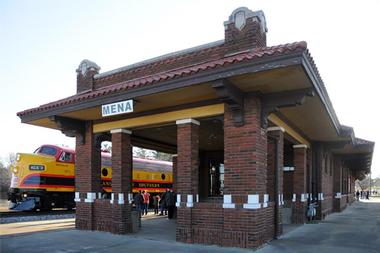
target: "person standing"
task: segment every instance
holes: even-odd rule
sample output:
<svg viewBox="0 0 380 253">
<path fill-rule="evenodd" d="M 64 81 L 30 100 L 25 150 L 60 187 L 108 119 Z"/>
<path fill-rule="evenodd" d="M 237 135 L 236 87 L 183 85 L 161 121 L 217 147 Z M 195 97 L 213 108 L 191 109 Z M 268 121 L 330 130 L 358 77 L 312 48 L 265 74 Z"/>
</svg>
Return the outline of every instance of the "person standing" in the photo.
<svg viewBox="0 0 380 253">
<path fill-rule="evenodd" d="M 175 202 L 175 195 L 173 191 L 174 190 L 171 190 L 167 192 L 165 197 L 168 210 L 168 219 L 172 219 L 174 214 Z"/>
<path fill-rule="evenodd" d="M 158 208 L 159 208 L 160 197 L 158 193 L 157 195 L 156 195 L 153 197 L 154 211 L 155 214 L 159 214 Z"/>
<path fill-rule="evenodd" d="M 143 194 L 143 199 L 144 207 L 145 215 L 149 214 L 148 213 L 149 204 L 150 200 L 150 194 L 146 191 L 144 191 Z"/>
<path fill-rule="evenodd" d="M 358 202 L 359 200 L 360 193 L 358 189 L 356 192 L 356 198 Z"/>
<path fill-rule="evenodd" d="M 141 190 L 136 194 L 135 193 L 134 199 L 134 203 L 136 208 L 140 213 L 140 215 L 143 215 L 143 196 Z"/>
<path fill-rule="evenodd" d="M 163 194 L 162 193 L 160 204 L 161 204 L 160 211 L 160 215 L 165 215 L 163 214 L 167 215 L 167 210 L 166 199 L 166 195 L 168 191 L 168 190 L 167 188 Z"/>
</svg>

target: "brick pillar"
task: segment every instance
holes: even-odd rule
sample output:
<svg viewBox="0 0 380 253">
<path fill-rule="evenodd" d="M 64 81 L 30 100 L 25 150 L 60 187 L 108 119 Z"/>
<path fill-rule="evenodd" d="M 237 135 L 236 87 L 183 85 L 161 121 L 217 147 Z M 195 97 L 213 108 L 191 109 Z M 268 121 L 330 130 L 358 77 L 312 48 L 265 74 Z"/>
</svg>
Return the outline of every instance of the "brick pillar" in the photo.
<svg viewBox="0 0 380 253">
<path fill-rule="evenodd" d="M 172 158 L 172 171 L 173 187 L 173 191 L 176 192 L 177 192 L 177 155 L 173 155 Z"/>
<path fill-rule="evenodd" d="M 234 123 L 234 112 L 229 106 L 225 106 L 224 121 L 224 178 L 223 229 L 222 246 L 233 247 L 253 248 L 258 246 L 273 238 L 273 234 L 268 239 L 267 224 L 274 224 L 273 217 L 269 215 L 274 205 L 263 207 L 263 197 L 267 192 L 267 137 L 266 130 L 261 127 L 261 102 L 259 98 L 253 95 L 249 95 L 244 98 L 244 126 L 239 126 Z"/>
<path fill-rule="evenodd" d="M 81 142 L 80 137 L 76 137 L 76 152 L 75 175 L 75 185 L 76 191 L 75 195 L 76 207 L 76 219 L 75 223 L 77 229 L 90 230 L 94 229 L 93 221 L 94 209 L 94 201 L 98 192 L 101 192 L 101 178 L 100 174 L 101 168 L 101 164 L 100 145 L 97 143 L 92 130 L 92 122 L 86 122 L 85 137 L 85 143 Z"/>
<path fill-rule="evenodd" d="M 306 214 L 307 200 L 306 196 L 307 186 L 307 146 L 303 144 L 299 145 L 293 145 L 294 151 L 294 168 L 295 166 L 293 177 L 293 181 L 294 185 L 293 186 L 294 194 L 296 194 L 296 200 L 293 204 L 292 213 L 292 223 L 301 224 L 305 223 L 306 219 Z"/>
<path fill-rule="evenodd" d="M 274 214 L 274 237 L 278 238 L 283 232 L 282 215 L 281 211 L 283 203 L 283 174 L 284 134 L 284 129 L 280 127 L 270 127 L 267 129 L 268 135 L 268 160 L 267 179 L 268 177 L 267 186 L 267 190 L 270 195 L 271 202 L 273 200 L 275 205 Z"/>
<path fill-rule="evenodd" d="M 129 197 L 132 192 L 132 157 L 131 132 L 124 129 L 115 129 L 111 130 L 112 138 L 112 190 L 114 197 L 112 213 L 113 217 L 113 228 L 111 232 L 118 234 L 130 233 L 133 232 L 132 221 L 132 207 L 129 201 Z"/>
<path fill-rule="evenodd" d="M 199 122 L 193 119 L 186 119 L 182 120 L 178 120 L 177 123 L 177 184 L 176 182 L 177 192 L 181 198 L 179 204 L 177 198 L 177 217 L 176 240 L 182 242 L 193 243 L 194 240 L 192 228 L 192 210 L 193 202 L 197 201 L 198 195 L 199 151 Z"/>
<path fill-rule="evenodd" d="M 333 210 L 334 212 L 338 212 L 342 211 L 341 205 L 342 193 L 342 169 L 341 158 L 337 156 L 334 157 L 333 176 L 333 189 L 334 195 L 333 206 Z"/>
</svg>

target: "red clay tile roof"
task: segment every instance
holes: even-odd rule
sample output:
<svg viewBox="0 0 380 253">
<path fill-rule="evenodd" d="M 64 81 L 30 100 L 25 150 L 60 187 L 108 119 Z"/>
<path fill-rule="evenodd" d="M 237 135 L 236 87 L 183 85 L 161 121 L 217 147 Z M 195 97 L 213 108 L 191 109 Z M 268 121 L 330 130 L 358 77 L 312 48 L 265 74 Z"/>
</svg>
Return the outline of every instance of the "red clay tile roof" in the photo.
<svg viewBox="0 0 380 253">
<path fill-rule="evenodd" d="M 186 76 L 213 69 L 224 67 L 230 65 L 249 61 L 253 61 L 260 58 L 284 55 L 298 51 L 302 51 L 307 49 L 307 45 L 305 41 L 269 47 L 257 48 L 241 52 L 230 56 L 226 56 L 201 63 L 196 63 L 191 65 L 153 74 L 148 76 L 144 76 L 115 84 L 84 93 L 80 93 L 75 95 L 34 108 L 18 112 L 17 115 L 21 117 L 33 113 L 46 111 L 69 104 L 74 104 L 85 100 L 94 98 L 117 92 L 125 91 L 131 89 L 142 87 L 149 85 L 154 85 L 160 82 Z"/>
</svg>

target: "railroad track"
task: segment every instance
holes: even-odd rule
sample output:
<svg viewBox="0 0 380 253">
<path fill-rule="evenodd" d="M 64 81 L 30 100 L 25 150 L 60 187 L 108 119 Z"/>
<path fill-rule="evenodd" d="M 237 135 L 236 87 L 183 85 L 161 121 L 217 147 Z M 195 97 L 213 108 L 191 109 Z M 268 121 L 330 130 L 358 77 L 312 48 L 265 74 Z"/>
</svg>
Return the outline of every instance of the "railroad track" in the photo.
<svg viewBox="0 0 380 253">
<path fill-rule="evenodd" d="M 1 211 L 0 214 L 0 218 L 17 217 L 21 217 L 40 216 L 58 215 L 73 214 L 75 213 L 75 210 L 53 210 L 49 211 Z"/>
</svg>

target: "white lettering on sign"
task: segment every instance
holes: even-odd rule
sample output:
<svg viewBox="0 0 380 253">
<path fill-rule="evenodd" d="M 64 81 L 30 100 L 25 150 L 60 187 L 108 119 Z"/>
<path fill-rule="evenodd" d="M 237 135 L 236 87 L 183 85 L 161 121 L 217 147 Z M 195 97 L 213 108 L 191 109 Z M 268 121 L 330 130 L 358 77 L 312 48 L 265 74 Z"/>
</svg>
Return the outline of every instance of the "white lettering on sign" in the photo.
<svg viewBox="0 0 380 253">
<path fill-rule="evenodd" d="M 133 112 L 133 100 L 127 100 L 125 101 L 120 102 L 104 105 L 102 105 L 102 116 L 104 117 L 109 116 L 116 115 L 120 114 Z"/>
</svg>

